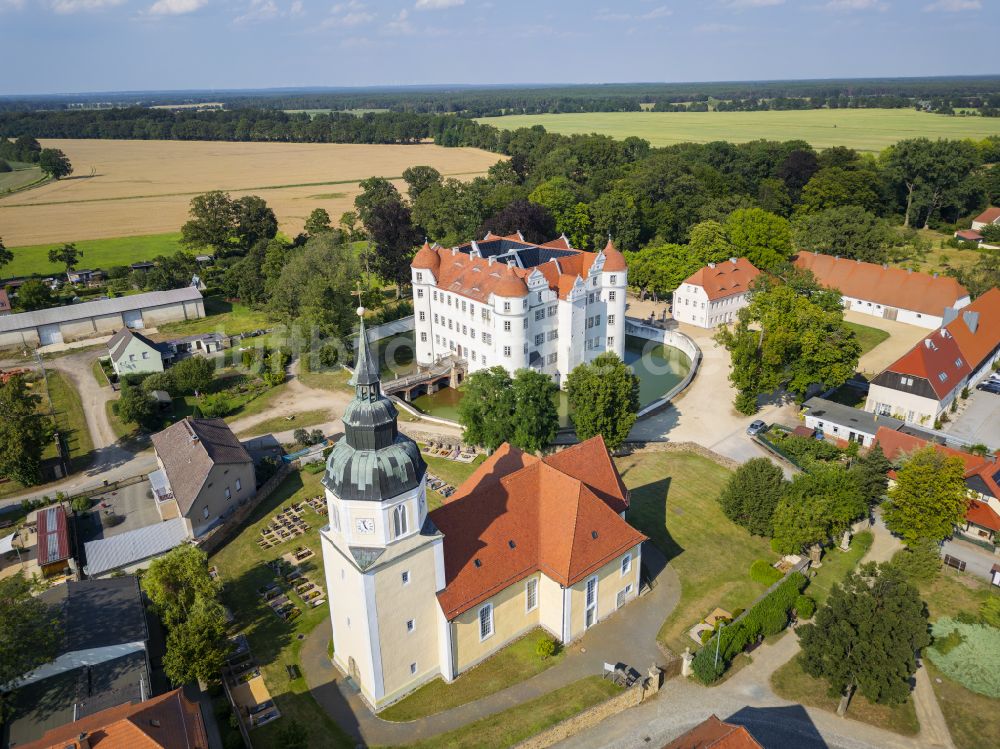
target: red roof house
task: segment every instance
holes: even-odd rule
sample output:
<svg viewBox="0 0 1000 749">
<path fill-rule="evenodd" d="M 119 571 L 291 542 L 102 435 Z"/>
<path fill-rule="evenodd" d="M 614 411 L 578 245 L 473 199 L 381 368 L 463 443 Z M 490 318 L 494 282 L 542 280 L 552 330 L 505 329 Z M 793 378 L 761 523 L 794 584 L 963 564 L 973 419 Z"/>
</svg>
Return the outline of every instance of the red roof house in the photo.
<svg viewBox="0 0 1000 749">
<path fill-rule="evenodd" d="M 700 269 L 686 279 L 683 283 L 703 287 L 709 300 L 713 301 L 737 294 L 746 293 L 754 280 L 760 275 L 760 271 L 746 258 L 741 257 L 718 263 L 711 263 Z"/>
<path fill-rule="evenodd" d="M 70 551 L 66 509 L 61 505 L 55 505 L 38 511 L 37 518 L 37 562 L 45 575 L 58 573 L 66 569 Z"/>
<path fill-rule="evenodd" d="M 762 745 L 755 739 L 746 727 L 724 722 L 713 714 L 709 718 L 686 733 L 665 745 L 662 749 L 763 749 Z"/>
<path fill-rule="evenodd" d="M 991 206 L 973 220 L 972 225 L 972 230 L 980 229 L 987 225 L 1000 223 L 1000 207 Z"/>
</svg>

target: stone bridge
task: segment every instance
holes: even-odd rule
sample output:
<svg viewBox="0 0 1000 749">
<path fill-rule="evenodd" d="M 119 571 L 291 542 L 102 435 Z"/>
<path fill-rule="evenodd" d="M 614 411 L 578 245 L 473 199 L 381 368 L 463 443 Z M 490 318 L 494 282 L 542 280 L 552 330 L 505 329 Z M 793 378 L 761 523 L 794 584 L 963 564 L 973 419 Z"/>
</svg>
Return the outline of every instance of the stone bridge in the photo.
<svg viewBox="0 0 1000 749">
<path fill-rule="evenodd" d="M 457 388 L 464 379 L 468 371 L 467 363 L 462 359 L 454 357 L 447 357 L 427 366 L 421 366 L 417 372 L 382 383 L 382 391 L 387 395 L 396 395 L 408 401 L 425 394 L 433 393 L 445 387 Z"/>
</svg>

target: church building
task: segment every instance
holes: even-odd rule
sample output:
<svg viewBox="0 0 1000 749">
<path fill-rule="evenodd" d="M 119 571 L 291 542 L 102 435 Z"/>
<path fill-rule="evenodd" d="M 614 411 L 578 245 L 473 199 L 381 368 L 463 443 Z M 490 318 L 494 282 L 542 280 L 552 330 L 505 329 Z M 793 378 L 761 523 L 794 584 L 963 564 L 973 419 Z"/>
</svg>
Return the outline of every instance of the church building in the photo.
<svg viewBox="0 0 1000 749">
<path fill-rule="evenodd" d="M 469 372 L 499 365 L 511 373 L 526 366 L 549 375 L 561 386 L 572 369 L 606 351 L 624 355 L 627 269 L 624 257 L 610 242 L 597 254 L 572 248 L 565 236 L 540 245 L 527 242 L 520 233 L 502 237 L 489 233 L 481 240 L 450 248 L 423 245 L 411 263 L 417 364 L 428 366 L 450 356 L 465 362 Z"/>
<path fill-rule="evenodd" d="M 320 531 L 330 605 L 335 665 L 354 682 L 367 704 L 377 711 L 438 676 L 448 682 L 534 628 L 541 627 L 563 644 L 574 640 L 639 594 L 642 535 L 624 520 L 630 497 L 600 436 L 540 459 L 505 443 L 491 455 L 441 507 L 429 512 L 425 463 L 415 442 L 398 431 L 396 406 L 381 392 L 378 368 L 362 323 L 358 359 L 352 383 L 357 390 L 343 417 L 345 434 L 329 455 L 324 480 L 330 523 Z"/>
</svg>

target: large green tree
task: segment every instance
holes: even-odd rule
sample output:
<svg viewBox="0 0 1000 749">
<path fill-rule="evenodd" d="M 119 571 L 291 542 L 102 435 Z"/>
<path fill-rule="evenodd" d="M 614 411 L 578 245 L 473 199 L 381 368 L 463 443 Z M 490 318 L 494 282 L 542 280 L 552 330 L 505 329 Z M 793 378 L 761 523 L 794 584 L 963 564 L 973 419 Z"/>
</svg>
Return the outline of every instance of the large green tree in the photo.
<svg viewBox="0 0 1000 749">
<path fill-rule="evenodd" d="M 483 447 L 491 452 L 513 436 L 514 420 L 515 397 L 510 376 L 503 367 L 495 366 L 490 368 L 476 371 L 469 375 L 461 386 L 462 398 L 458 407 L 459 422 L 463 425 L 463 440 Z"/>
<path fill-rule="evenodd" d="M 41 279 L 32 278 L 24 282 L 18 291 L 17 298 L 17 303 L 20 308 L 26 311 L 31 311 L 49 308 L 54 305 L 54 301 L 51 288 Z"/>
<path fill-rule="evenodd" d="M 228 193 L 221 191 L 211 191 L 191 198 L 189 212 L 190 218 L 181 228 L 181 243 L 188 247 L 197 249 L 208 248 L 223 257 L 231 248 L 231 240 L 236 219 L 234 204 Z"/>
<path fill-rule="evenodd" d="M 742 526 L 755 535 L 770 536 L 772 532 L 772 517 L 784 490 L 785 481 L 782 470 L 770 460 L 766 458 L 754 458 L 740 465 L 730 478 L 718 499 L 720 506 L 728 518 Z"/>
<path fill-rule="evenodd" d="M 197 596 L 182 620 L 175 622 L 168 630 L 163 665 L 164 670 L 174 687 L 197 680 L 207 682 L 218 678 L 227 656 L 228 650 L 226 614 L 222 605 L 213 597 Z"/>
<path fill-rule="evenodd" d="M 178 392 L 189 394 L 204 392 L 212 383 L 215 373 L 215 364 L 213 360 L 200 356 L 191 356 L 173 365 L 170 371 Z"/>
<path fill-rule="evenodd" d="M 273 239 L 277 235 L 278 225 L 276 217 L 273 211 L 262 198 L 252 195 L 240 197 L 233 202 L 234 223 L 233 228 L 233 237 L 238 247 L 245 252 L 259 242 Z"/>
<path fill-rule="evenodd" d="M 355 198 L 355 206 L 374 247 L 375 252 L 370 259 L 372 269 L 386 281 L 397 285 L 397 295 L 401 294 L 402 286 L 408 283 L 410 278 L 410 261 L 420 235 L 413 224 L 410 208 L 405 205 L 395 187 L 382 178 L 375 177 L 361 181 L 362 193 Z"/>
<path fill-rule="evenodd" d="M 909 698 L 910 681 L 917 668 L 916 656 L 930 643 L 927 610 L 918 592 L 892 565 L 868 563 L 849 575 L 843 583 L 834 585 L 827 603 L 817 611 L 814 623 L 803 625 L 798 630 L 802 649 L 801 662 L 806 673 L 827 682 L 831 696 L 840 696 L 838 714 L 844 715 L 855 689 L 872 702 L 897 705 Z"/>
<path fill-rule="evenodd" d="M 967 489 L 964 482 L 964 466 L 957 457 L 947 456 L 930 445 L 912 453 L 897 470 L 895 484 L 889 489 L 888 498 L 881 508 L 886 527 L 901 537 L 909 545 L 921 539 L 940 541 L 952 536 L 956 525 L 963 519 L 968 505 Z"/>
<path fill-rule="evenodd" d="M 5 714 L 4 700 L 9 698 L 24 676 L 40 666 L 55 659 L 61 642 L 63 626 L 56 607 L 51 607 L 33 594 L 31 581 L 21 572 L 0 579 L 0 684 L 4 685 L 4 691 L 0 693 L 0 716 Z"/>
<path fill-rule="evenodd" d="M 943 140 L 931 141 L 925 137 L 900 141 L 885 151 L 882 156 L 882 163 L 890 180 L 902 194 L 905 202 L 904 227 L 909 227 L 914 218 L 914 202 L 922 202 L 925 217 L 924 227 L 950 191 L 958 187 L 980 163 L 980 157 L 974 145 L 969 141 Z"/>
<path fill-rule="evenodd" d="M 305 222 L 304 227 L 304 232 L 311 237 L 321 233 L 332 231 L 331 217 L 327 210 L 323 208 L 316 208 L 310 213 Z"/>
<path fill-rule="evenodd" d="M 736 325 L 719 329 L 715 339 L 727 348 L 731 357 L 730 380 L 738 391 L 736 407 L 743 413 L 755 413 L 757 396 L 770 393 L 782 387 L 802 396 L 811 384 L 821 384 L 828 389 L 842 384 L 855 372 L 861 349 L 854 333 L 844 324 L 842 307 L 831 300 L 830 293 L 814 292 L 797 283 L 798 275 L 792 273 L 786 283 L 761 278 L 754 284 L 749 305 L 738 312 Z"/>
<path fill-rule="evenodd" d="M 204 551 L 192 545 L 185 544 L 176 548 L 167 554 L 153 561 L 141 580 L 142 589 L 150 600 L 156 613 L 168 628 L 182 622 L 191 615 L 199 598 L 216 599 L 218 592 L 218 586 L 208 573 L 207 556 Z"/>
<path fill-rule="evenodd" d="M 82 251 L 77 249 L 74 243 L 65 243 L 61 247 L 49 249 L 47 257 L 50 263 L 57 263 L 63 265 L 67 274 L 76 268 L 80 259 L 84 255 Z"/>
<path fill-rule="evenodd" d="M 510 441 L 513 445 L 530 452 L 537 452 L 552 442 L 558 429 L 558 412 L 556 404 L 558 389 L 549 376 L 530 369 L 521 369 L 516 372 L 512 384 L 515 405 L 512 417 L 513 430 Z"/>
<path fill-rule="evenodd" d="M 876 443 L 864 454 L 854 459 L 849 470 L 856 477 L 863 496 L 869 504 L 875 504 L 881 501 L 885 494 L 888 484 L 888 472 L 892 467 L 880 445 Z"/>
<path fill-rule="evenodd" d="M 738 251 L 739 255 L 747 258 L 753 265 L 762 270 L 773 270 L 786 261 L 792 253 L 792 241 L 791 228 L 788 220 L 759 208 L 733 210 L 725 222 L 725 230 L 730 242 Z"/>
<path fill-rule="evenodd" d="M 0 237 L 0 269 L 14 260 L 14 255 L 3 243 L 2 237 Z"/>
<path fill-rule="evenodd" d="M 50 429 L 46 419 L 37 413 L 41 398 L 29 390 L 23 376 L 17 374 L 0 386 L 0 477 L 8 478 L 27 486 L 38 484 L 41 478 L 40 472 L 41 455 L 49 439 Z"/>
<path fill-rule="evenodd" d="M 585 440 L 600 434 L 609 450 L 614 451 L 623 444 L 636 420 L 639 406 L 639 387 L 638 378 L 626 364 L 613 352 L 606 352 L 597 356 L 589 363 L 580 364 L 569 373 L 567 380 L 567 393 L 574 426 L 579 440 Z"/>
<path fill-rule="evenodd" d="M 795 245 L 802 250 L 815 251 L 873 263 L 883 263 L 887 259 L 889 248 L 898 243 L 898 235 L 882 220 L 859 206 L 851 205 L 825 209 L 814 213 L 804 213 L 796 217 L 792 224 Z"/>
<path fill-rule="evenodd" d="M 834 167 L 820 169 L 802 190 L 801 201 L 798 211 L 802 213 L 818 212 L 834 208 L 852 205 L 860 207 L 867 211 L 874 212 L 880 209 L 883 204 L 879 191 L 879 176 L 874 170 Z"/>
<path fill-rule="evenodd" d="M 421 193 L 431 186 L 440 184 L 442 179 L 441 173 L 434 167 L 423 165 L 417 165 L 406 168 L 401 175 L 407 184 L 407 193 L 411 203 L 417 199 Z"/>
<path fill-rule="evenodd" d="M 155 407 L 148 393 L 140 387 L 123 383 L 119 398 L 116 403 L 116 413 L 119 419 L 125 424 L 150 425 L 155 414 Z"/>
<path fill-rule="evenodd" d="M 773 533 L 775 545 L 783 553 L 801 553 L 806 547 L 827 542 L 839 536 L 869 510 L 857 476 L 838 463 L 827 464 L 815 463 L 808 473 L 797 474 L 784 490 L 772 516 Z"/>
<path fill-rule="evenodd" d="M 69 159 L 63 151 L 58 149 L 47 148 L 40 151 L 38 163 L 42 171 L 57 180 L 63 177 L 68 176 L 74 171 Z"/>
</svg>

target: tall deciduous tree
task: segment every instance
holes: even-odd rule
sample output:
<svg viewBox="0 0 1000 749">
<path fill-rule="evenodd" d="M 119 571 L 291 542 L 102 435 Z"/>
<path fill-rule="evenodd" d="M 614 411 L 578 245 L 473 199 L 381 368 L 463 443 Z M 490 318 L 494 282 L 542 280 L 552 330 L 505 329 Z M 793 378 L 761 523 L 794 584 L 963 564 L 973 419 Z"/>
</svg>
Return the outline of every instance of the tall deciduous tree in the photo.
<svg viewBox="0 0 1000 749">
<path fill-rule="evenodd" d="M 64 152 L 58 149 L 45 148 L 40 151 L 38 162 L 43 172 L 58 180 L 63 177 L 68 176 L 74 171 L 69 159 Z"/>
<path fill-rule="evenodd" d="M 740 465 L 731 477 L 719 497 L 720 506 L 728 518 L 742 526 L 755 535 L 770 536 L 772 532 L 772 517 L 783 492 L 785 483 L 783 471 L 768 458 L 754 458 Z"/>
<path fill-rule="evenodd" d="M 215 372 L 215 365 L 213 360 L 200 356 L 192 356 L 180 361 L 171 368 L 172 378 L 179 392 L 187 394 L 204 391 L 211 385 Z"/>
<path fill-rule="evenodd" d="M 401 175 L 407 184 L 407 193 L 411 203 L 416 200 L 423 191 L 432 186 L 440 184 L 442 179 L 441 173 L 434 167 L 423 165 L 418 165 L 406 168 Z"/>
<path fill-rule="evenodd" d="M 901 536 L 908 545 L 920 539 L 939 541 L 951 536 L 957 523 L 964 517 L 968 504 L 967 490 L 963 480 L 964 466 L 958 458 L 945 455 L 930 445 L 911 454 L 897 471 L 895 484 L 889 491 L 887 500 L 883 505 L 883 518 L 888 529 Z"/>
<path fill-rule="evenodd" d="M 477 236 L 484 236 L 487 231 L 503 236 L 512 234 L 519 231 L 528 242 L 543 243 L 552 239 L 556 233 L 556 224 L 552 216 L 544 206 L 522 199 L 514 201 L 485 220 L 476 232 Z"/>
<path fill-rule="evenodd" d="M 876 504 L 884 497 L 888 484 L 888 472 L 892 467 L 880 445 L 876 443 L 864 454 L 855 459 L 849 470 L 856 477 L 864 497 L 869 504 Z"/>
<path fill-rule="evenodd" d="M 225 662 L 228 650 L 226 615 L 223 606 L 213 597 L 197 596 L 182 621 L 176 621 L 169 627 L 166 642 L 166 651 L 163 658 L 164 671 L 175 687 L 195 680 L 208 681 L 217 679 Z"/>
<path fill-rule="evenodd" d="M 192 198 L 189 211 L 190 218 L 181 228 L 181 243 L 190 248 L 209 248 L 221 256 L 226 254 L 231 248 L 231 240 L 236 219 L 235 214 L 235 206 L 228 193 L 220 191 L 211 191 Z"/>
<path fill-rule="evenodd" d="M 156 612 L 168 628 L 180 623 L 190 616 L 199 598 L 215 599 L 218 592 L 218 586 L 208 573 L 207 555 L 197 547 L 186 544 L 153 561 L 141 580 L 142 589 L 149 598 Z"/>
<path fill-rule="evenodd" d="M 273 211 L 262 198 L 252 195 L 247 195 L 235 200 L 233 204 L 234 221 L 233 234 L 238 247 L 244 251 L 248 250 L 259 242 L 273 239 L 277 235 L 278 227 L 277 220 Z"/>
<path fill-rule="evenodd" d="M 881 219 L 858 206 L 842 206 L 799 215 L 793 222 L 793 236 L 797 247 L 804 250 L 815 251 L 873 263 L 883 263 L 888 256 L 888 249 L 897 243 L 897 234 Z"/>
<path fill-rule="evenodd" d="M 23 376 L 15 375 L 0 387 L 0 477 L 8 478 L 27 486 L 39 484 L 41 456 L 49 437 L 50 431 L 46 420 L 37 413 L 40 397 L 29 390 Z"/>
<path fill-rule="evenodd" d="M 843 584 L 834 585 L 827 603 L 817 612 L 814 623 L 804 625 L 798 629 L 802 648 L 801 663 L 806 673 L 827 682 L 831 696 L 841 696 L 838 714 L 845 714 L 854 691 L 858 691 L 873 703 L 900 704 L 909 696 L 911 679 L 917 668 L 916 656 L 930 641 L 927 610 L 918 593 L 892 565 L 868 563 L 849 575 Z"/>
<path fill-rule="evenodd" d="M 512 417 L 513 429 L 510 442 L 521 449 L 531 452 L 536 452 L 552 442 L 558 429 L 558 412 L 555 400 L 559 390 L 549 376 L 530 369 L 521 369 L 515 373 L 512 384 L 515 405 Z"/>
<path fill-rule="evenodd" d="M 869 169 L 849 169 L 837 167 L 820 169 L 810 180 L 802 190 L 799 212 L 816 212 L 851 205 L 859 206 L 868 211 L 877 211 L 882 205 L 878 187 L 879 174 Z"/>
<path fill-rule="evenodd" d="M 764 270 L 773 270 L 786 261 L 792 252 L 791 230 L 789 222 L 784 218 L 758 208 L 734 210 L 726 220 L 725 229 L 731 243 L 738 250 L 738 254 L 745 257 L 758 268 Z"/>
<path fill-rule="evenodd" d="M 372 259 L 372 269 L 386 280 L 397 285 L 397 295 L 401 294 L 401 287 L 409 281 L 409 265 L 415 246 L 419 240 L 419 235 L 413 224 L 410 209 L 403 202 L 396 188 L 384 178 L 369 178 L 361 182 L 362 192 L 355 199 L 355 206 L 363 224 L 375 248 L 375 253 Z"/>
<path fill-rule="evenodd" d="M 148 393 L 143 388 L 126 384 L 122 386 L 119 398 L 116 404 L 116 414 L 122 422 L 128 424 L 149 425 L 155 413 L 154 405 Z"/>
<path fill-rule="evenodd" d="M 14 257 L 13 253 L 5 247 L 1 236 L 0 238 L 0 270 L 6 265 L 13 261 Z"/>
<path fill-rule="evenodd" d="M 459 420 L 463 427 L 463 440 L 483 447 L 489 451 L 493 451 L 513 435 L 515 397 L 510 376 L 503 367 L 496 366 L 474 372 L 468 376 L 462 386 L 463 395 L 458 407 Z"/>
<path fill-rule="evenodd" d="M 54 305 L 51 288 L 42 280 L 33 278 L 28 280 L 22 285 L 18 291 L 17 300 L 18 305 L 25 311 L 31 311 L 45 309 Z"/>
<path fill-rule="evenodd" d="M 22 678 L 41 665 L 55 659 L 61 641 L 62 629 L 57 609 L 49 606 L 39 598 L 32 595 L 31 583 L 21 571 L 13 575 L 0 579 L 0 684 L 4 685 L 4 691 L 0 695 L 0 714 L 4 713 L 4 700 L 16 689 Z"/>
<path fill-rule="evenodd" d="M 570 372 L 567 379 L 567 392 L 575 430 L 580 440 L 585 440 L 597 435 L 602 435 L 609 450 L 615 451 L 624 442 L 636 420 L 639 404 L 639 387 L 638 378 L 614 352 L 606 352 L 596 357 L 589 363 L 579 365 Z"/>
<path fill-rule="evenodd" d="M 942 203 L 947 193 L 965 180 L 980 162 L 979 154 L 971 142 L 951 140 L 930 141 L 927 137 L 900 141 L 888 149 L 883 156 L 883 164 L 890 178 L 901 190 L 905 197 L 904 227 L 909 227 L 913 218 L 914 199 L 923 197 L 926 211 L 924 225 L 925 229 L 932 214 Z"/>
<path fill-rule="evenodd" d="M 76 268 L 81 257 L 83 256 L 83 252 L 77 249 L 74 243 L 65 243 L 62 247 L 49 249 L 48 258 L 49 262 L 63 265 L 67 274 Z"/>
<path fill-rule="evenodd" d="M 817 543 L 822 544 L 838 536 L 850 527 L 851 523 L 865 515 L 868 507 L 857 477 L 849 472 L 841 464 L 815 464 L 808 473 L 797 474 L 786 488 L 773 513 L 772 521 L 775 544 L 780 551 L 787 553 L 799 553 L 805 548 Z"/>
<path fill-rule="evenodd" d="M 310 236 L 314 236 L 320 233 L 332 231 L 331 217 L 326 209 L 320 208 L 316 208 L 310 213 L 305 222 L 304 227 L 305 233 Z"/>
</svg>

